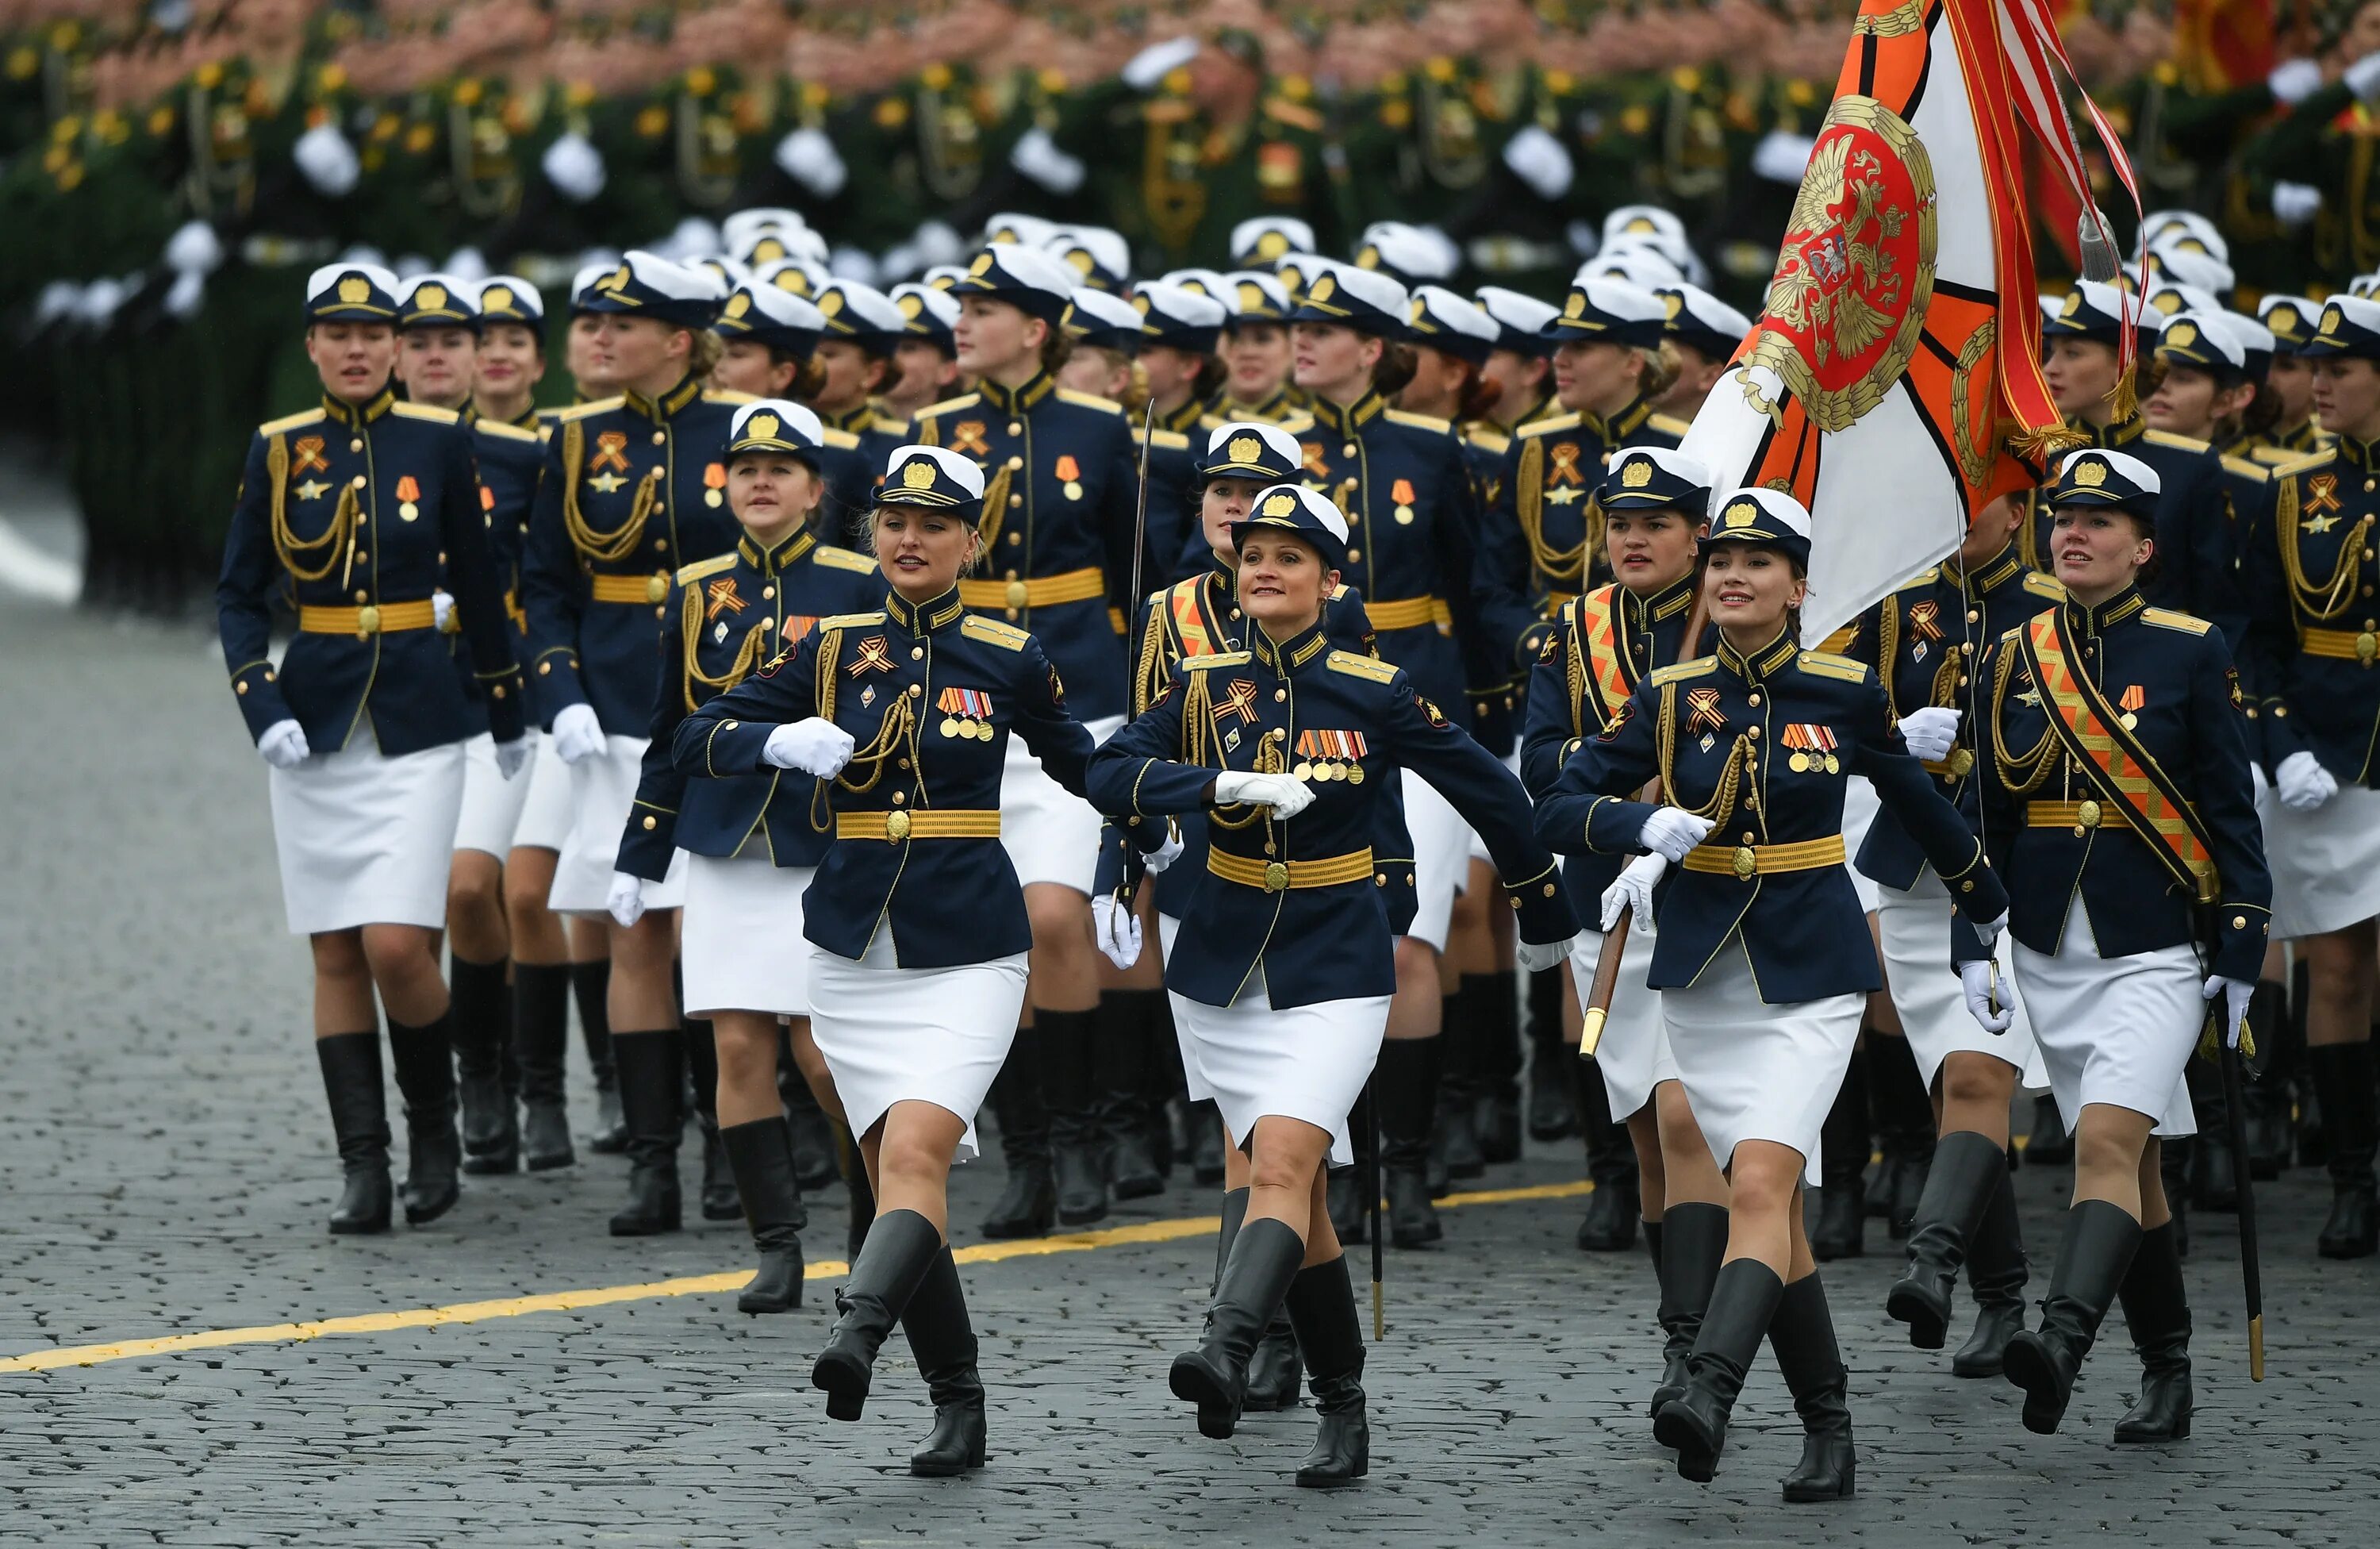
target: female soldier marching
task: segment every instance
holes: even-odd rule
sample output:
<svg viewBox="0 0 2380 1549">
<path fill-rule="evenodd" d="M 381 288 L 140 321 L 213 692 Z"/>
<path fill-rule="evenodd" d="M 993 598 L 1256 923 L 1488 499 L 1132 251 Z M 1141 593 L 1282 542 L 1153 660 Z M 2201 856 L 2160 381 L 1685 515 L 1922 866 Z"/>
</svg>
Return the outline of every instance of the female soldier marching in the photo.
<svg viewBox="0 0 2380 1549">
<path fill-rule="evenodd" d="M 2159 1136 L 2189 1134 L 2195 1125 L 2182 1075 L 2213 1000 L 2227 1037 L 2236 1039 L 2267 941 L 2269 885 L 2254 818 L 2244 697 L 2219 633 L 2207 621 L 2145 604 L 2139 583 L 2154 551 L 2161 493 L 2156 470 L 2124 452 L 2091 447 L 2068 454 L 2046 502 L 2054 512 L 2050 548 L 2067 600 L 1998 639 L 1979 670 L 1988 687 L 1977 741 L 1982 830 L 2013 895 L 2013 966 L 2057 1102 L 2078 1142 L 2075 1189 L 2037 1331 L 2017 1333 L 2002 1358 L 2006 1377 L 2026 1392 L 2022 1422 L 2034 1433 L 2055 1433 L 2104 1316 L 2119 1296 L 2144 1370 L 2140 1397 L 2115 1428 L 2119 1443 L 2182 1439 L 2191 1428 L 2190 1314 L 2160 1171 Z M 1992 1001 L 1988 948 L 1953 926 L 1970 1010 L 1988 1031 L 2006 1028 L 2010 1013 Z"/>
<path fill-rule="evenodd" d="M 737 1302 L 744 1312 L 777 1312 L 800 1304 L 802 1207 L 777 1079 L 779 1018 L 790 1018 L 797 1063 L 806 1073 L 819 1066 L 808 1031 L 808 947 L 802 936 L 802 900 L 829 837 L 809 822 L 810 785 L 770 774 L 689 781 L 670 761 L 677 724 L 710 699 L 735 688 L 759 663 L 800 642 L 821 617 L 850 613 L 876 592 L 877 567 L 858 555 L 818 542 L 808 519 L 826 492 L 823 429 L 809 409 L 767 398 L 737 409 L 723 455 L 728 502 L 743 531 L 732 552 L 680 568 L 663 611 L 661 678 L 638 789 L 620 847 L 609 909 L 615 922 L 632 928 L 645 910 L 645 892 L 668 877 L 677 849 L 687 852 L 682 940 L 686 1014 L 711 1020 L 717 1055 L 719 1132 L 762 1262 Z M 821 1106 L 840 1119 L 831 1082 L 820 1081 Z"/>
<path fill-rule="evenodd" d="M 1599 735 L 1580 744 L 1536 812 L 1538 835 L 1572 854 L 1646 848 L 1605 895 L 1607 925 L 1624 900 L 1639 917 L 1655 911 L 1654 886 L 1668 863 L 1683 869 L 1663 892 L 1648 983 L 1662 992 L 1663 1016 L 1685 1096 L 1730 1183 L 1729 1243 L 1688 1362 L 1687 1390 L 1658 1411 L 1654 1431 L 1689 1480 L 1713 1478 L 1735 1400 L 1764 1334 L 1771 1340 L 1806 1429 L 1803 1462 L 1784 1482 L 1787 1500 L 1839 1499 L 1852 1494 L 1855 1470 L 1844 1368 L 1803 1226 L 1802 1182 L 1815 1181 L 1819 1130 L 1851 1055 L 1866 994 L 1879 986 L 1876 961 L 1848 872 L 1841 829 L 1846 779 L 1864 773 L 1949 884 L 1961 912 L 1997 921 L 2006 902 L 1966 823 L 1902 748 L 1876 675 L 1852 659 L 1797 649 L 1794 637 L 1809 554 L 1809 515 L 1790 495 L 1757 488 L 1730 495 L 1703 543 L 1702 586 L 1719 633 L 1718 653 L 1654 671 Z M 1634 793 L 1657 775 L 1667 805 L 1637 800 Z"/>
<path fill-rule="evenodd" d="M 675 766 L 687 776 L 771 776 L 786 769 L 817 777 L 812 822 L 832 820 L 834 835 L 804 903 L 813 1033 L 862 1147 L 880 1212 L 837 1299 L 839 1322 L 811 1373 L 835 1420 L 860 1418 L 879 1348 L 900 1321 L 937 1409 L 934 1431 L 911 1463 L 917 1474 L 955 1474 L 984 1463 L 984 1397 L 973 1334 L 947 1238 L 947 1175 L 954 1158 L 977 1153 L 973 1117 L 1006 1056 L 1025 995 L 1030 928 L 1014 872 L 1001 844 L 1000 799 L 1007 736 L 1025 737 L 1049 776 L 1080 797 L 1092 738 L 1067 713 L 1058 675 L 1030 633 L 970 613 L 960 600 L 958 576 L 979 559 L 983 475 L 970 459 L 943 448 L 910 445 L 893 454 L 872 520 L 874 551 L 890 589 L 879 610 L 828 616 L 795 649 L 683 720 L 673 741 Z"/>
<path fill-rule="evenodd" d="M 455 598 L 503 774 L 516 777 L 526 760 L 520 686 L 468 436 L 454 411 L 399 402 L 393 387 L 398 282 L 378 265 L 336 264 L 314 272 L 306 291 L 307 348 L 324 386 L 320 406 L 261 426 L 252 442 L 216 592 L 219 629 L 237 703 L 265 761 L 289 928 L 312 941 L 315 1040 L 346 1179 L 330 1225 L 334 1233 L 386 1231 L 390 1219 L 389 1142 L 373 995 L 387 1007 L 392 1057 L 406 1104 L 411 1161 L 402 1202 L 410 1224 L 434 1221 L 457 1201 L 460 1155 L 447 989 L 439 977 L 433 942 L 444 921 L 449 860 L 474 719 L 435 622 L 435 591 Z M 277 670 L 269 659 L 272 595 L 285 589 L 298 604 L 298 634 Z"/>
<path fill-rule="evenodd" d="M 1165 695 L 1092 758 L 1091 791 L 1101 809 L 1143 817 L 1208 812 L 1209 852 L 1166 976 L 1186 1056 L 1250 1153 L 1250 1203 L 1218 1284 L 1210 1322 L 1199 1347 L 1174 1359 L 1172 1391 L 1196 1404 L 1202 1433 L 1231 1436 L 1246 1396 L 1251 1352 L 1285 1299 L 1322 1418 L 1318 1443 L 1297 1472 L 1301 1485 L 1341 1485 L 1366 1473 L 1369 1449 L 1361 1381 L 1365 1352 L 1346 1267 L 1326 1205 L 1326 1159 L 1351 1160 L 1345 1116 L 1379 1054 L 1394 981 L 1383 876 L 1368 847 L 1388 767 L 1437 782 L 1488 842 L 1509 881 L 1528 955 L 1557 961 L 1575 926 L 1547 855 L 1519 821 L 1524 794 L 1511 774 L 1418 692 L 1400 667 L 1330 647 L 1323 611 L 1345 562 L 1348 526 L 1333 504 L 1311 491 L 1286 483 L 1263 492 L 1238 529 L 1238 603 L 1253 622 L 1245 650 L 1191 658 L 1177 667 Z"/>
</svg>

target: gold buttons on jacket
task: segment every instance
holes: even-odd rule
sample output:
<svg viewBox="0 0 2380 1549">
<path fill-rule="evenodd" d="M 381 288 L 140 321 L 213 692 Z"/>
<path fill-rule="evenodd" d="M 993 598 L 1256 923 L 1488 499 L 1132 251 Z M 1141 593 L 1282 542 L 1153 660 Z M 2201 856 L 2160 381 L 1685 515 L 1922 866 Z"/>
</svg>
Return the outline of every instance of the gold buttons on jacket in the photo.
<svg viewBox="0 0 2380 1549">
<path fill-rule="evenodd" d="M 653 445 L 658 446 L 666 445 L 667 439 L 666 432 L 657 429 L 652 434 L 651 440 Z"/>
<path fill-rule="evenodd" d="M 648 578 L 646 591 L 648 602 L 657 604 L 663 602 L 669 590 L 669 579 L 665 574 L 657 573 Z"/>
<path fill-rule="evenodd" d="M 642 826 L 644 830 L 650 832 L 657 829 L 658 824 L 656 816 L 649 815 L 642 820 Z"/>
<path fill-rule="evenodd" d="M 887 814 L 886 832 L 888 839 L 894 842 L 905 841 L 911 833 L 911 816 L 905 811 L 897 811 Z"/>
</svg>

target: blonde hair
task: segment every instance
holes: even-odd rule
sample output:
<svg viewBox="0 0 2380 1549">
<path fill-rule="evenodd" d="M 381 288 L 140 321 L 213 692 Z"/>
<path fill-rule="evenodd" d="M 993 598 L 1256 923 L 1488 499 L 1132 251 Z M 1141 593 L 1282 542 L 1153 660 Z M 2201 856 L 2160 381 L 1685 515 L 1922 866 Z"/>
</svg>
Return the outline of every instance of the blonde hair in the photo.
<svg viewBox="0 0 2380 1549">
<path fill-rule="evenodd" d="M 1642 364 L 1640 382 L 1641 396 L 1648 399 L 1658 398 L 1676 384 L 1683 370 L 1683 360 L 1673 342 L 1665 339 L 1656 348 L 1638 347 L 1636 353 Z"/>
<path fill-rule="evenodd" d="M 988 557 L 982 529 L 978 522 L 965 523 L 972 539 L 970 555 L 961 563 L 959 573 L 963 578 L 979 574 Z M 870 507 L 860 519 L 860 533 L 868 553 L 875 553 L 880 516 L 887 506 L 880 503 Z M 938 508 L 891 502 L 895 508 L 929 513 Z"/>
<path fill-rule="evenodd" d="M 689 329 L 691 342 L 688 354 L 687 369 L 691 375 L 707 378 L 718 364 L 724 353 L 724 343 L 717 334 L 708 329 Z"/>
</svg>

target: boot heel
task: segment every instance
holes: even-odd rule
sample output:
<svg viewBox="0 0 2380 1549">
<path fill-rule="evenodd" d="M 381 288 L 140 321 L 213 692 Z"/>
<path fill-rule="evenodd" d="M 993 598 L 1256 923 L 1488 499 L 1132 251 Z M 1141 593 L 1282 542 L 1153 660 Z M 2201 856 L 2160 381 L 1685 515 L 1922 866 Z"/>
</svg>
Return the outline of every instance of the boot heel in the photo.
<svg viewBox="0 0 2380 1549">
<path fill-rule="evenodd" d="M 2054 1434 L 2058 1429 L 2070 1395 L 2060 1393 L 2057 1359 L 2039 1334 L 2028 1330 L 2011 1337 L 2002 1358 L 2003 1376 L 2026 1394 L 2022 1419 L 2026 1429 L 2039 1434 Z"/>
<path fill-rule="evenodd" d="M 812 1386 L 828 1393 L 827 1412 L 831 1419 L 844 1421 L 860 1421 L 871 1384 L 872 1364 L 856 1353 L 837 1347 L 831 1347 L 815 1360 L 811 1375 Z"/>
<path fill-rule="evenodd" d="M 1909 1342 L 1912 1348 L 1923 1350 L 1940 1350 L 1947 1342 L 1949 1310 L 1946 1301 L 1938 1301 L 1923 1287 L 1908 1279 L 1896 1283 L 1888 1291 L 1886 1309 L 1888 1317 L 1908 1326 Z"/>
<path fill-rule="evenodd" d="M 1198 1430 L 1211 1439 L 1227 1439 L 1233 1435 L 1240 1409 L 1226 1376 L 1213 1366 L 1199 1350 L 1176 1355 L 1169 1372 L 1169 1385 L 1173 1396 L 1196 1406 Z"/>
<path fill-rule="evenodd" d="M 1654 1421 L 1656 1443 L 1677 1452 L 1676 1467 L 1680 1476 L 1691 1482 L 1707 1483 L 1716 1476 L 1717 1448 L 1713 1437 L 1682 1398 L 1665 1405 Z"/>
</svg>

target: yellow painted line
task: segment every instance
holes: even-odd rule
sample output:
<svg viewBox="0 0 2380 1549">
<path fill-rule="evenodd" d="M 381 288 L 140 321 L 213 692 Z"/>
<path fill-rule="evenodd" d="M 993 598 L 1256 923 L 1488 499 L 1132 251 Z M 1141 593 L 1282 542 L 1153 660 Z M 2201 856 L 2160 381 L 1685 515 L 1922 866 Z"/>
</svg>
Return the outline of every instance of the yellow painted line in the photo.
<svg viewBox="0 0 2380 1549">
<path fill-rule="evenodd" d="M 332 1336 L 383 1333 L 697 1295 L 718 1295 L 741 1289 L 752 1276 L 747 1270 L 643 1283 L 239 1328 L 207 1330 L 111 1343 L 50 1348 L 0 1360 L 0 1374 L 42 1372 L 232 1347 L 301 1342 Z M 1210 1235 L 1220 1226 L 1218 1216 L 1198 1216 L 973 1246 L 955 1252 L 959 1263 L 990 1263 L 1016 1259 L 1159 1243 Z M 1570 1198 L 1591 1191 L 1591 1182 L 1573 1182 L 1451 1194 L 1437 1202 L 1443 1208 Z M 818 1261 L 806 1264 L 805 1280 L 831 1279 L 848 1273 L 844 1261 Z"/>
</svg>

